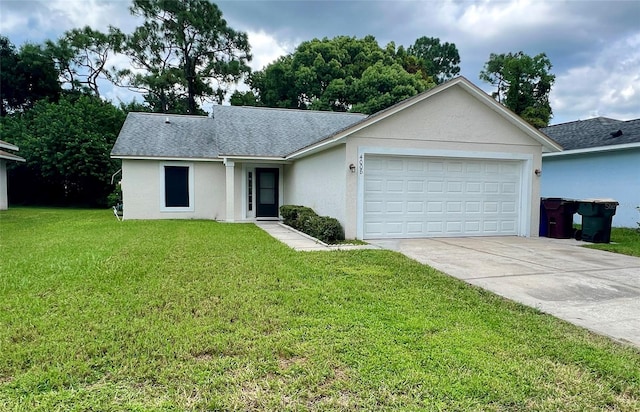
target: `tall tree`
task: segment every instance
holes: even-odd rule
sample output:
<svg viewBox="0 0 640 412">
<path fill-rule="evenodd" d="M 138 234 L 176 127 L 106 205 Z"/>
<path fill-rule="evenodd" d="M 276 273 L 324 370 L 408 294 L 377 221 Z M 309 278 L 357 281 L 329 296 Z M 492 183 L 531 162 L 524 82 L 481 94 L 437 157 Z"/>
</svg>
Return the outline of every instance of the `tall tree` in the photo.
<svg viewBox="0 0 640 412">
<path fill-rule="evenodd" d="M 415 57 L 427 76 L 432 77 L 437 83 L 441 83 L 459 74 L 460 72 L 460 58 L 459 53 L 454 43 L 445 42 L 441 43 L 440 39 L 436 38 L 423 36 L 417 39 L 414 44 L 407 49 L 407 55 Z"/>
<path fill-rule="evenodd" d="M 110 177 L 119 167 L 119 162 L 110 158 L 110 152 L 125 118 L 125 112 L 94 96 L 82 95 L 63 95 L 57 103 L 42 100 L 37 102 L 31 110 L 3 118 L 0 127 L 0 139 L 11 141 L 20 147 L 20 155 L 26 159 L 26 163 L 11 165 L 12 198 L 19 202 L 36 204 L 63 205 L 105 206 L 108 193 L 113 189 L 110 183 Z"/>
<path fill-rule="evenodd" d="M 61 89 L 58 79 L 58 72 L 53 62 L 40 45 L 25 43 L 18 51 L 6 37 L 0 36 L 0 100 L 2 104 L 0 112 L 3 116 L 12 112 L 25 110 L 31 108 L 37 101 L 45 98 L 54 101 L 58 99 Z"/>
<path fill-rule="evenodd" d="M 381 62 L 378 62 L 366 69 L 361 78 L 355 81 L 352 90 L 356 97 L 361 103 L 354 104 L 352 111 L 367 114 L 372 114 L 419 93 L 434 85 L 435 84 L 425 82 L 421 74 L 410 74 L 399 64 L 385 65 Z"/>
<path fill-rule="evenodd" d="M 102 33 L 87 26 L 81 29 L 73 29 L 64 33 L 62 37 L 55 42 L 48 40 L 46 44 L 46 49 L 56 64 L 62 80 L 71 90 L 100 96 L 98 79 L 109 79 L 110 75 L 107 64 L 109 58 L 124 40 L 124 34 L 118 29 L 111 27 L 108 33 Z"/>
<path fill-rule="evenodd" d="M 383 50 L 373 36 L 367 36 L 361 39 L 345 36 L 339 36 L 332 39 L 315 39 L 301 43 L 291 55 L 282 57 L 250 77 L 249 82 L 259 100 L 258 104 L 273 107 L 280 107 L 340 111 L 357 110 L 369 110 L 374 107 L 387 107 L 408 96 L 403 93 L 390 92 L 395 87 L 405 87 L 414 94 L 434 85 L 420 73 L 414 76 L 406 72 L 404 68 L 397 64 L 395 46 L 392 42 Z M 378 88 L 368 80 L 372 77 L 380 81 Z M 377 100 L 376 104 L 365 105 L 370 99 Z M 387 89 L 387 80 L 395 86 Z M 384 79 L 388 75 L 394 79 Z"/>
<path fill-rule="evenodd" d="M 496 86 L 497 90 L 492 95 L 497 100 L 535 127 L 540 128 L 548 125 L 552 114 L 552 109 L 549 102 L 549 95 L 556 76 L 550 73 L 552 65 L 544 52 L 533 57 L 526 55 L 521 51 L 516 53 L 500 54 L 491 54 L 480 74 L 480 79 Z"/>
<path fill-rule="evenodd" d="M 251 71 L 247 64 L 251 60 L 250 49 L 246 33 L 236 31 L 227 25 L 219 8 L 208 0 L 134 0 L 130 9 L 132 14 L 143 17 L 145 21 L 126 39 L 121 50 L 132 59 L 134 69 L 117 72 L 120 82 L 150 95 L 147 100 L 155 102 L 165 111 L 171 99 L 186 99 L 186 113 L 195 113 L 198 109 L 198 101 L 208 98 L 213 98 L 220 102 L 225 98 L 227 85 L 236 82 L 244 75 Z"/>
</svg>

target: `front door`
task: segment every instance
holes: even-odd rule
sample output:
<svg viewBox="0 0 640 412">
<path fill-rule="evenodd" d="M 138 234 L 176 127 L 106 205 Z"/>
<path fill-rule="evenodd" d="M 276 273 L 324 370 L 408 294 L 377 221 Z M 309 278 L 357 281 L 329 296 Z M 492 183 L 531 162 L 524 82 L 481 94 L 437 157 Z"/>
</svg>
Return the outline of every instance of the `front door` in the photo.
<svg viewBox="0 0 640 412">
<path fill-rule="evenodd" d="M 272 168 L 256 168 L 256 217 L 278 217 L 279 201 L 278 182 L 279 184 L 279 170 Z"/>
</svg>

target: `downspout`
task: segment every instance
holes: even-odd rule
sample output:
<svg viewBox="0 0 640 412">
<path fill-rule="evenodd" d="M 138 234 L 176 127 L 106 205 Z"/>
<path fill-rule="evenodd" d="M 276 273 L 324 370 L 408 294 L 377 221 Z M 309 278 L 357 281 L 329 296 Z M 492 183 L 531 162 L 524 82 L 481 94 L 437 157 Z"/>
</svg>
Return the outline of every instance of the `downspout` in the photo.
<svg viewBox="0 0 640 412">
<path fill-rule="evenodd" d="M 121 173 L 122 169 L 120 169 L 114 173 L 111 178 L 111 185 L 113 185 L 115 177 L 118 173 Z"/>
</svg>

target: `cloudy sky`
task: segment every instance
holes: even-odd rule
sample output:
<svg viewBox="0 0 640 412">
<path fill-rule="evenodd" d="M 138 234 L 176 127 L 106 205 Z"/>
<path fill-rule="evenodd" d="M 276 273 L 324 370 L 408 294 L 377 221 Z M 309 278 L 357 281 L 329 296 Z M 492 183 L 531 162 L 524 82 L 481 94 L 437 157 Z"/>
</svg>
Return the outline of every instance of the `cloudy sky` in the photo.
<svg viewBox="0 0 640 412">
<path fill-rule="evenodd" d="M 604 1 L 582 0 L 524 0 L 520 1 L 418 0 L 404 1 L 366 0 L 304 1 L 300 0 L 262 1 L 236 0 L 216 2 L 231 27 L 248 33 L 254 58 L 251 66 L 257 71 L 281 55 L 292 52 L 301 41 L 317 38 L 345 35 L 360 37 L 370 34 L 383 46 L 390 42 L 408 47 L 420 36 L 434 37 L 456 44 L 461 56 L 461 74 L 488 92 L 492 91 L 491 86 L 480 81 L 478 75 L 490 54 L 522 51 L 533 56 L 544 51 L 551 60 L 556 80 L 550 99 L 554 113 L 553 124 L 599 116 L 605 116 L 624 120 L 640 118 L 640 0 L 612 0 Z M 0 32 L 18 46 L 26 42 L 41 43 L 48 39 L 56 39 L 66 30 L 87 25 L 104 31 L 110 24 L 130 33 L 140 22 L 128 13 L 129 0 L 0 0 Z M 126 90 L 110 87 L 101 93 L 114 100 L 130 100 L 133 95 Z"/>
</svg>

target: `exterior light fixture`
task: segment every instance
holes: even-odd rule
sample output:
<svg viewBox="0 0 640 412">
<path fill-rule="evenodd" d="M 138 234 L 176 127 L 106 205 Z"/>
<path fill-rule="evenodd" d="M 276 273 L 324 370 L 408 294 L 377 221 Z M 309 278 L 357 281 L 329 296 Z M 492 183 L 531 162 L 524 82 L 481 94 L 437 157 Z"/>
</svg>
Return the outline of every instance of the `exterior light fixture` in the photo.
<svg viewBox="0 0 640 412">
<path fill-rule="evenodd" d="M 351 173 L 355 173 L 356 169 L 356 168 L 355 164 L 351 163 L 349 166 L 349 171 L 350 169 Z"/>
<path fill-rule="evenodd" d="M 539 169 L 535 169 L 534 174 L 535 172 L 535 175 L 539 177 L 540 175 L 541 177 L 542 171 Z"/>
</svg>

